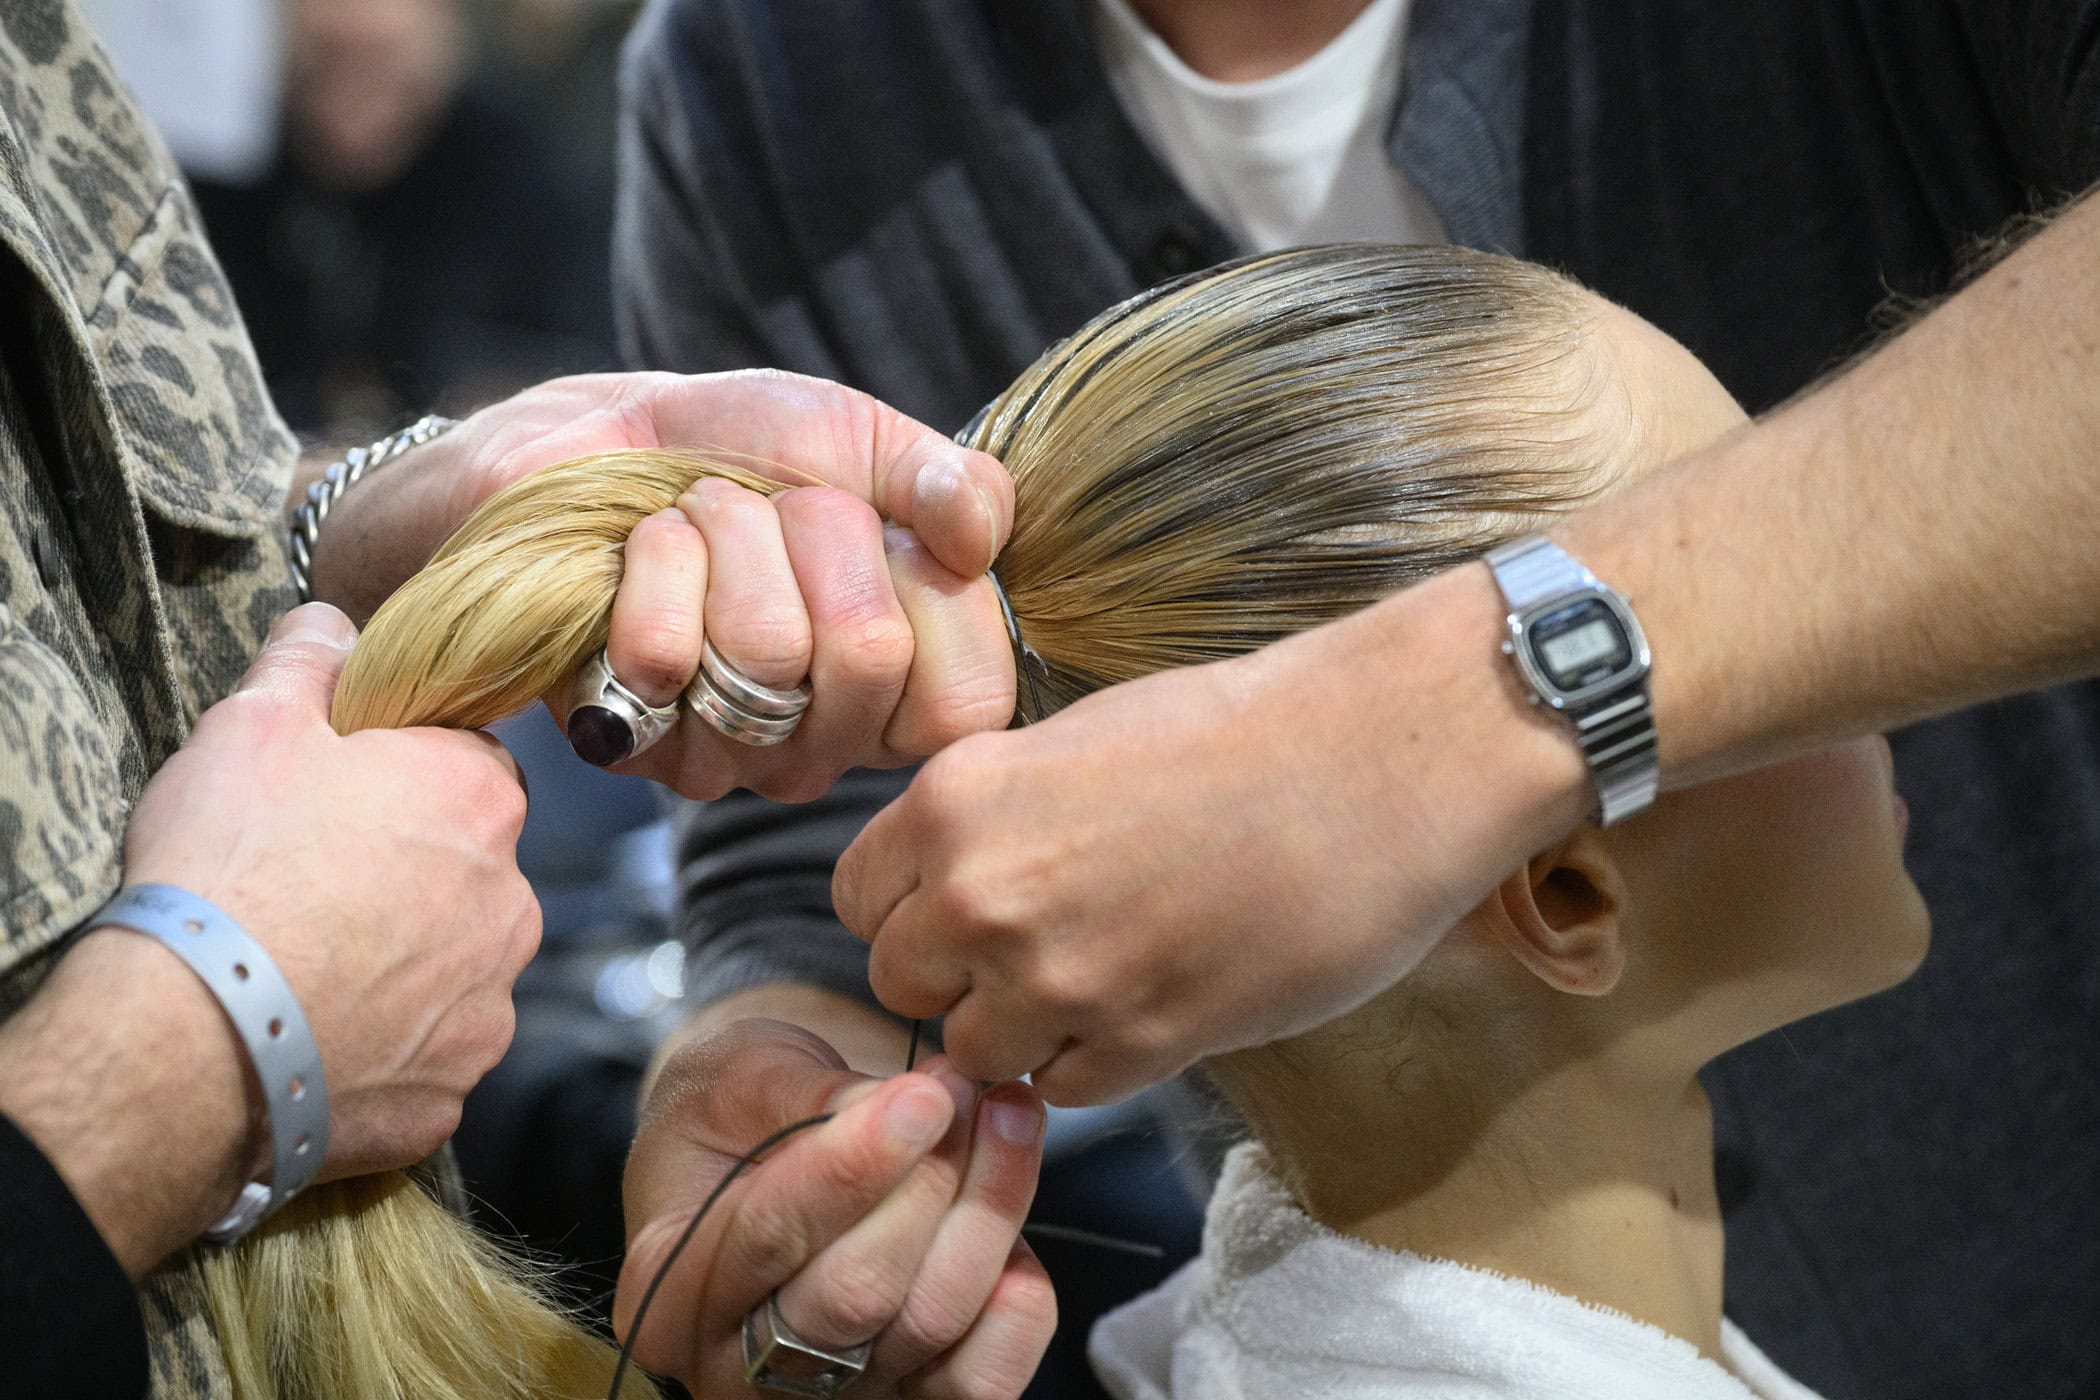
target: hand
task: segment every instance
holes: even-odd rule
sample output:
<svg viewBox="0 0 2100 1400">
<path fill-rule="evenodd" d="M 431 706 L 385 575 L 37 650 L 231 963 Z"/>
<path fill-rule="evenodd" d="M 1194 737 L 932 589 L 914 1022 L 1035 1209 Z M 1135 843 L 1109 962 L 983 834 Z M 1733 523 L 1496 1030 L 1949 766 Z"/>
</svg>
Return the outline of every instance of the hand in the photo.
<svg viewBox="0 0 2100 1400">
<path fill-rule="evenodd" d="M 428 1154 L 452 1134 L 466 1090 L 502 1055 L 512 1032 L 511 983 L 537 944 L 538 909 L 513 860 L 525 805 L 513 765 L 487 736 L 428 730 L 335 735 L 328 722 L 330 698 L 355 630 L 333 609 L 315 605 L 286 615 L 234 694 L 204 714 L 188 742 L 147 785 L 125 835 L 126 880 L 178 884 L 218 904 L 267 949 L 296 993 L 322 1052 L 332 1129 L 323 1178 L 403 1166 Z M 0 1108 L 34 1139 L 57 1167 L 125 1270 L 136 1279 L 210 1225 L 269 1164 L 260 1096 L 243 1047 L 209 991 L 174 954 L 146 936 L 111 927 L 90 932 L 63 956 L 27 1007 L 0 1025 Z"/>
<path fill-rule="evenodd" d="M 957 1068 L 976 1079 L 1027 1075 L 1050 1103 L 1089 1103 L 1124 1097 L 1208 1055 L 1284 1038 L 1353 1009 L 1408 971 L 1455 920 L 1533 852 L 1580 821 L 1586 779 L 1574 743 L 1526 708 L 1494 647 L 1502 612 L 1485 570 L 1467 570 L 1251 656 L 1146 678 L 1093 695 L 1035 727 L 966 739 L 932 758 L 903 796 L 873 820 L 838 863 L 833 900 L 845 925 L 872 942 L 870 978 L 883 1004 L 905 1017 L 945 1016 L 944 1043 Z"/>
<path fill-rule="evenodd" d="M 828 1111 L 838 1116 L 782 1142 L 724 1193 L 667 1275 L 633 1348 L 638 1362 L 708 1397 L 746 1396 L 740 1341 L 743 1317 L 777 1290 L 782 1317 L 805 1341 L 844 1347 L 875 1338 L 868 1371 L 849 1393 L 869 1399 L 1014 1398 L 1031 1378 L 1055 1326 L 1055 1305 L 1046 1274 L 1017 1234 L 1035 1192 L 1044 1110 L 1027 1086 L 1007 1083 L 982 1094 L 938 1059 L 888 1081 L 854 1074 L 824 1040 L 778 1021 L 744 1020 L 685 1044 L 670 1057 L 651 1091 L 624 1183 L 629 1240 L 614 1311 L 615 1330 L 626 1336 L 640 1298 L 699 1205 L 744 1152 L 787 1123 Z"/>
<path fill-rule="evenodd" d="M 673 447 L 710 450 L 820 483 L 768 498 L 712 481 L 635 530 L 613 616 L 609 655 L 615 675 L 653 704 L 669 704 L 696 674 L 703 631 L 731 663 L 759 682 L 786 689 L 808 678 L 815 698 L 791 741 L 766 750 L 730 743 L 693 721 L 620 770 L 654 777 L 690 797 L 711 798 L 740 785 L 781 800 L 813 799 L 850 766 L 895 766 L 926 755 L 962 735 L 1006 724 L 1014 706 L 1014 662 L 994 593 L 982 576 L 1011 529 L 1012 483 L 998 465 L 857 392 L 802 376 L 758 371 L 713 376 L 597 375 L 552 381 L 485 410 L 342 498 L 323 532 L 314 572 L 317 595 L 368 614 L 491 493 L 541 467 L 607 449 Z M 557 695 L 549 703 L 561 719 L 567 702 Z"/>
<path fill-rule="evenodd" d="M 324 1179 L 403 1166 L 432 1152 L 453 1133 L 466 1091 L 500 1058 L 513 1033 L 512 983 L 538 945 L 539 908 L 514 859 L 526 805 L 514 763 L 488 735 L 434 730 L 371 731 L 340 737 L 329 727 L 329 701 L 355 631 L 336 610 L 316 604 L 285 615 L 235 693 L 203 714 L 190 739 L 147 785 L 125 835 L 126 882 L 164 882 L 187 888 L 221 907 L 270 952 L 300 1001 L 321 1052 L 330 1100 L 331 1134 Z"/>
</svg>

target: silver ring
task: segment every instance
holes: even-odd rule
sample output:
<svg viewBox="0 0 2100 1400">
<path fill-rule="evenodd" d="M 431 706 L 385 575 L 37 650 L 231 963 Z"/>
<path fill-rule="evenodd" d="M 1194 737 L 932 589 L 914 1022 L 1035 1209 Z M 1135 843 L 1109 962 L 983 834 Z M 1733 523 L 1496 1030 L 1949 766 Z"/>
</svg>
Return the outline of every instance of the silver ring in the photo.
<svg viewBox="0 0 2100 1400">
<path fill-rule="evenodd" d="M 823 1348 L 799 1338 L 780 1316 L 777 1291 L 746 1315 L 742 1329 L 742 1348 L 747 1381 L 758 1390 L 816 1400 L 833 1400 L 857 1379 L 866 1368 L 873 1345 L 872 1339 L 844 1349 Z"/>
<path fill-rule="evenodd" d="M 809 706 L 812 692 L 806 683 L 787 689 L 777 689 L 760 684 L 743 673 L 726 660 L 709 640 L 704 639 L 699 675 L 731 705 L 756 717 L 782 719 L 799 717 Z"/>
<path fill-rule="evenodd" d="M 581 666 L 570 691 L 572 706 L 566 732 L 573 749 L 586 761 L 602 768 L 640 754 L 661 740 L 676 724 L 680 713 L 676 702 L 665 706 L 651 706 L 620 681 L 612 671 L 603 648 Z"/>
<path fill-rule="evenodd" d="M 725 738 L 749 746 L 771 746 L 790 737 L 811 702 L 811 690 L 806 683 L 787 689 L 770 688 L 749 678 L 721 656 L 710 641 L 704 641 L 700 670 L 684 695 L 686 705 L 706 725 Z"/>
</svg>

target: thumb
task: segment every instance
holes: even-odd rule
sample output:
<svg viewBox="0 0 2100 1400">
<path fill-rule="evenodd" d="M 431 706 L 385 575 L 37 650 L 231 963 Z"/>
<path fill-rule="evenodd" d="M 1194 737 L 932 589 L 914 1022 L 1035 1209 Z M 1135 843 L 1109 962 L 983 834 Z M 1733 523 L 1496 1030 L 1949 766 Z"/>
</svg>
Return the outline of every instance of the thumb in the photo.
<svg viewBox="0 0 2100 1400">
<path fill-rule="evenodd" d="M 344 614 L 328 604 L 310 603 L 287 612 L 273 626 L 266 641 L 237 688 L 244 692 L 261 692 L 286 705 L 310 711 L 326 721 L 338 679 L 357 636 L 357 629 Z"/>
</svg>

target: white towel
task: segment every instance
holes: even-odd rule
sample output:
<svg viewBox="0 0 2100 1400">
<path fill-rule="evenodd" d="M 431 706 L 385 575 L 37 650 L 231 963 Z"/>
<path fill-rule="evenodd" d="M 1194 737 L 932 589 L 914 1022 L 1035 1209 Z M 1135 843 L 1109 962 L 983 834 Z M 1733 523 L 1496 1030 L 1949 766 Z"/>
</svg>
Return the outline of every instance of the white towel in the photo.
<svg viewBox="0 0 2100 1400">
<path fill-rule="evenodd" d="M 1090 1358 L 1107 1388 L 1121 1400 L 1278 1400 L 1298 1396 L 1346 1400 L 1818 1400 L 1786 1376 L 1728 1321 L 1721 1323 L 1726 1368 L 1702 1356 L 1691 1343 L 1626 1316 L 1521 1280 L 1340 1236 L 1311 1220 L 1272 1174 L 1261 1150 L 1249 1143 L 1230 1154 L 1207 1214 L 1203 1254 L 1157 1290 L 1100 1319 L 1091 1335 Z"/>
</svg>

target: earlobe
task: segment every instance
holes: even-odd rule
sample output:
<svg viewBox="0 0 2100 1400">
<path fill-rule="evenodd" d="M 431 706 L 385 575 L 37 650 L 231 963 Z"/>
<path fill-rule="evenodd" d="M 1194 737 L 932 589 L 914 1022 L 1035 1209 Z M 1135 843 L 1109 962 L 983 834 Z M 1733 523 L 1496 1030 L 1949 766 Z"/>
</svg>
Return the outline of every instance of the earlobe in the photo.
<svg viewBox="0 0 2100 1400">
<path fill-rule="evenodd" d="M 1577 995 L 1602 996 L 1614 989 L 1624 969 L 1625 953 L 1621 930 L 1624 895 L 1623 879 L 1600 830 L 1587 826 L 1535 857 L 1504 882 L 1483 909 L 1495 934 L 1530 971 L 1557 990 Z"/>
</svg>

